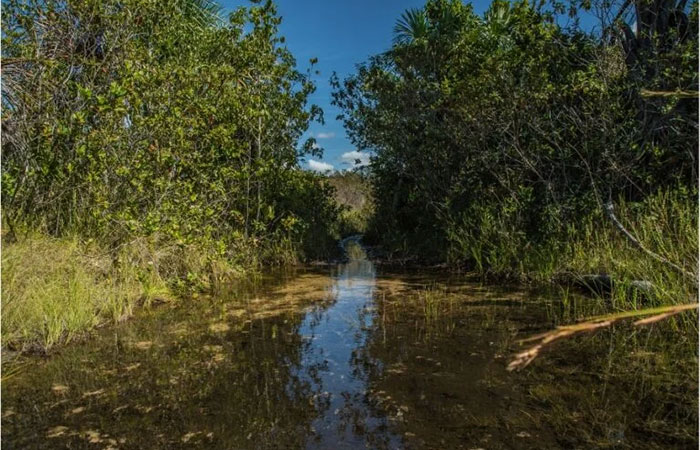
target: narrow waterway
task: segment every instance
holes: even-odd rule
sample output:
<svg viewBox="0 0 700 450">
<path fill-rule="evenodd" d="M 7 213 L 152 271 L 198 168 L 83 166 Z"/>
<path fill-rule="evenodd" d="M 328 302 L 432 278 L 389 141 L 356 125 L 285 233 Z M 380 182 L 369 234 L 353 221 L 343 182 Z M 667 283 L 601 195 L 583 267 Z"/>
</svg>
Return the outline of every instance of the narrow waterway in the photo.
<svg viewBox="0 0 700 450">
<path fill-rule="evenodd" d="M 520 290 L 454 281 L 438 273 L 378 273 L 355 240 L 347 240 L 349 260 L 330 269 L 279 274 L 258 286 L 233 288 L 226 296 L 193 299 L 178 306 L 162 306 L 143 312 L 129 322 L 101 330 L 95 339 L 67 346 L 49 358 L 27 357 L 3 365 L 2 391 L 2 444 L 5 449 L 46 448 L 127 449 L 215 448 L 224 449 L 461 448 L 465 449 L 635 447 L 647 431 L 636 429 L 633 420 L 641 411 L 618 395 L 619 388 L 585 365 L 606 346 L 611 336 L 572 341 L 518 374 L 504 370 L 519 339 L 550 328 L 562 302 L 555 294 L 538 295 Z M 693 442 L 680 437 L 670 442 L 678 448 Z"/>
</svg>

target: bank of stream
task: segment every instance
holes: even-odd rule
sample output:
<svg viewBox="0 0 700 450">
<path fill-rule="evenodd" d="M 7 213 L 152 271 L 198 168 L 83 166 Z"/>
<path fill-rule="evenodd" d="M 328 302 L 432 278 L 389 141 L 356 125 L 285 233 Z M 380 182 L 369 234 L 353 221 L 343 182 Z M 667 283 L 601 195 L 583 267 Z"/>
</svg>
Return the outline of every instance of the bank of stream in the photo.
<svg viewBox="0 0 700 450">
<path fill-rule="evenodd" d="M 506 372 L 506 366 L 519 341 L 575 316 L 578 308 L 594 300 L 558 292 L 530 292 L 519 288 L 486 286 L 435 273 L 396 273 L 377 269 L 354 238 L 344 241 L 349 260 L 333 266 L 273 274 L 254 286 L 232 286 L 225 294 L 142 311 L 131 321 L 99 330 L 95 339 L 66 346 L 49 357 L 23 356 L 3 364 L 2 401 L 2 443 L 8 448 L 222 448 L 305 448 L 310 449 L 381 448 L 530 449 L 557 448 L 697 448 L 697 346 L 693 352 L 692 338 L 674 334 L 672 321 L 644 329 L 620 326 L 565 341 L 520 372 Z M 672 337 L 670 345 L 658 336 Z"/>
</svg>

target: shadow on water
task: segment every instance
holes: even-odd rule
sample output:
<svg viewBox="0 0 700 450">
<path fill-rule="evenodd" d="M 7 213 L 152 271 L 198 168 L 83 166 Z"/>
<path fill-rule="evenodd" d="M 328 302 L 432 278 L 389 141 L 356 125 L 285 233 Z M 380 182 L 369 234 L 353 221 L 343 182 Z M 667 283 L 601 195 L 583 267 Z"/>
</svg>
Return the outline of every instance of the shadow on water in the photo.
<svg viewBox="0 0 700 450">
<path fill-rule="evenodd" d="M 128 323 L 100 331 L 93 340 L 67 347 L 46 359 L 31 357 L 3 363 L 2 404 L 2 442 L 6 448 L 115 448 L 128 449 L 213 448 L 289 449 L 394 448 L 518 449 L 563 448 L 681 448 L 697 446 L 697 352 L 672 370 L 661 396 L 638 378 L 633 391 L 617 381 L 610 365 L 612 344 L 641 338 L 639 332 L 620 329 L 576 339 L 559 347 L 559 355 L 539 359 L 526 371 L 510 374 L 504 369 L 517 340 L 552 326 L 561 303 L 552 293 L 544 296 L 513 289 L 452 281 L 437 274 L 379 274 L 354 237 L 342 242 L 349 258 L 326 272 L 308 271 L 277 275 L 274 280 L 215 298 L 192 299 L 175 308 L 145 311 Z M 656 353 L 629 356 L 621 366 L 647 371 Z"/>
</svg>

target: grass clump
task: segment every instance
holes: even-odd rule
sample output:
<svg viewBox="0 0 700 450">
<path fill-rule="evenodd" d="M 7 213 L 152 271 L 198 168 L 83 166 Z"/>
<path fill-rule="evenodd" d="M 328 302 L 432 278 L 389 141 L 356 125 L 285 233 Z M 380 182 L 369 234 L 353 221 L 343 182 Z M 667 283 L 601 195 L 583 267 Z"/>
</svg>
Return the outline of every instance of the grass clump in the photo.
<svg viewBox="0 0 700 450">
<path fill-rule="evenodd" d="M 440 291 L 437 287 L 433 286 L 426 289 L 420 293 L 420 297 L 422 310 L 426 323 L 432 323 L 438 320 L 441 315 L 443 303 L 445 299 L 445 292 Z"/>
<path fill-rule="evenodd" d="M 36 351 L 47 352 L 56 345 L 74 340 L 100 324 L 121 322 L 131 316 L 138 305 L 148 307 L 156 302 L 168 302 L 198 290 L 218 292 L 226 282 L 245 273 L 243 267 L 215 254 L 209 249 L 201 246 L 169 244 L 159 236 L 142 237 L 110 250 L 92 240 L 83 242 L 76 237 L 53 238 L 43 234 L 35 233 L 14 242 L 3 245 L 2 260 L 2 346 L 21 351 Z"/>
<path fill-rule="evenodd" d="M 39 235 L 33 235 L 19 242 L 3 246 L 2 259 L 2 331 L 3 345 L 18 350 L 48 350 L 60 342 L 69 341 L 108 319 L 118 321 L 132 314 L 133 308 L 143 291 L 134 271 L 118 271 L 107 256 L 99 255 L 92 246 L 83 244 L 74 238 L 51 238 Z"/>
</svg>

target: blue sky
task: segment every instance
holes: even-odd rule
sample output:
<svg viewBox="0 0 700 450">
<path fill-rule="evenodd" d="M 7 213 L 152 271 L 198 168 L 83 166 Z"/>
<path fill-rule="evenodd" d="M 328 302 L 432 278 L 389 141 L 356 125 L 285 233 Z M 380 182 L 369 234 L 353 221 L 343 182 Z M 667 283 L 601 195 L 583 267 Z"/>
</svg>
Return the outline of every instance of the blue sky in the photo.
<svg viewBox="0 0 700 450">
<path fill-rule="evenodd" d="M 394 23 L 406 9 L 423 6 L 426 0 L 276 0 L 279 15 L 283 18 L 279 33 L 286 38 L 286 45 L 296 58 L 298 69 L 305 72 L 309 67 L 309 60 L 315 57 L 319 59 L 316 68 L 321 74 L 312 76 L 318 89 L 309 100 L 324 109 L 325 126 L 314 122 L 303 139 L 313 135 L 324 151 L 323 158 L 308 159 L 302 163 L 302 167 L 319 170 L 330 169 L 340 170 L 352 167 L 356 159 L 368 157 L 357 152 L 346 136 L 342 123 L 335 119 L 340 110 L 331 105 L 331 89 L 329 80 L 334 70 L 342 79 L 355 72 L 355 65 L 367 60 L 370 56 L 387 50 L 391 45 Z M 219 0 L 227 13 L 237 7 L 252 5 L 247 0 Z M 483 14 L 490 4 L 490 0 L 471 1 L 476 14 Z"/>
<path fill-rule="evenodd" d="M 316 66 L 321 75 L 313 75 L 318 89 L 309 100 L 324 109 L 325 126 L 314 122 L 305 138 L 312 134 L 324 151 L 323 159 L 314 158 L 315 162 L 305 161 L 302 165 L 307 168 L 324 169 L 328 163 L 335 169 L 348 169 L 358 155 L 350 153 L 357 150 L 346 137 L 342 123 L 336 120 L 339 110 L 331 105 L 331 89 L 329 80 L 333 72 L 337 72 L 341 79 L 353 73 L 357 64 L 366 61 L 368 57 L 390 48 L 394 23 L 405 9 L 423 6 L 426 0 L 359 0 L 351 1 L 329 0 L 276 0 L 278 12 L 283 18 L 279 33 L 285 37 L 287 46 L 297 59 L 298 68 L 304 72 L 309 66 L 309 60 L 315 56 L 319 60 Z M 225 0 L 220 2 L 226 10 L 232 10 L 236 7 L 251 3 L 238 0 Z M 477 14 L 485 11 L 491 1 L 473 2 Z"/>
</svg>

